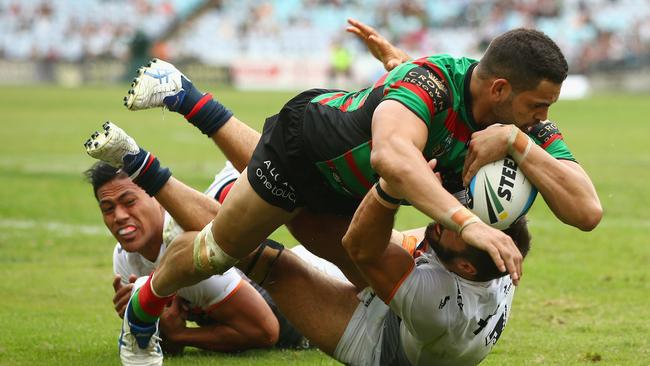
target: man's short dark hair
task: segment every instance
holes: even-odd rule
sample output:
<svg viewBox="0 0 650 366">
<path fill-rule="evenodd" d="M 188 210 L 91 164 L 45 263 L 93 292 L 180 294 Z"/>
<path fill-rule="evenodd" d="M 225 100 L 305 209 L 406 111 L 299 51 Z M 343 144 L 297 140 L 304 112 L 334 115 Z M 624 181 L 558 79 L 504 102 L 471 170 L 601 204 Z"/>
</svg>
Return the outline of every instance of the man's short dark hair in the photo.
<svg viewBox="0 0 650 366">
<path fill-rule="evenodd" d="M 104 162 L 100 161 L 92 165 L 89 169 L 84 172 L 84 175 L 87 181 L 92 185 L 94 194 L 97 200 L 98 199 L 97 192 L 102 186 L 114 179 L 120 178 L 120 179 L 129 177 L 122 171 Z"/>
<path fill-rule="evenodd" d="M 468 244 L 463 251 L 442 250 L 436 253 L 441 260 L 447 262 L 455 258 L 463 258 L 467 260 L 476 268 L 477 272 L 473 280 L 480 281 L 487 281 L 501 277 L 508 274 L 508 272 L 502 272 L 497 268 L 489 254 L 485 251 L 478 249 Z M 528 230 L 527 220 L 525 216 L 514 223 L 507 229 L 502 231 L 510 236 L 521 253 L 524 258 L 530 250 L 531 236 Z M 427 240 L 435 240 L 432 233 L 435 229 L 435 223 L 431 223 L 426 229 L 425 238 L 430 238 Z"/>
<path fill-rule="evenodd" d="M 501 277 L 509 273 L 501 272 L 495 265 L 493 260 L 487 252 L 468 245 L 465 251 L 463 251 L 463 255 L 468 261 L 474 265 L 477 270 L 475 281 L 486 281 Z M 506 229 L 502 231 L 510 236 L 521 253 L 525 258 L 530 249 L 531 236 L 528 230 L 527 219 L 523 217 Z"/>
<path fill-rule="evenodd" d="M 553 83 L 560 84 L 566 79 L 568 71 L 568 64 L 562 52 L 555 42 L 542 32 L 530 29 L 519 28 L 507 32 L 499 36 L 492 41 L 479 63 L 478 76 L 484 79 L 490 77 L 504 78 L 510 82 L 515 93 L 535 89 L 541 80 L 547 79 Z"/>
</svg>

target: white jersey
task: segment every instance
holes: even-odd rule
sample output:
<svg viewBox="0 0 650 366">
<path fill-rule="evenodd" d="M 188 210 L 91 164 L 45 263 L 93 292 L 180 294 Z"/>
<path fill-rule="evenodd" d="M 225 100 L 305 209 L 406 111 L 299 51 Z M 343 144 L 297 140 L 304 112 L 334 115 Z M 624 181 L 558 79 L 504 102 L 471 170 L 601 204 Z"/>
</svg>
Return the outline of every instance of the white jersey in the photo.
<svg viewBox="0 0 650 366">
<path fill-rule="evenodd" d="M 416 260 L 417 265 L 400 285 L 389 304 L 390 309 L 401 318 L 400 336 L 404 352 L 412 365 L 475 365 L 486 357 L 500 336 L 507 322 L 511 309 L 515 289 L 509 276 L 505 276 L 491 281 L 477 282 L 464 279 L 446 269 L 435 256 L 426 254 Z"/>
<path fill-rule="evenodd" d="M 211 277 L 192 286 L 183 288 L 178 291 L 178 295 L 189 301 L 191 308 L 195 311 L 210 312 L 214 310 L 222 303 L 236 292 L 242 284 L 243 280 L 235 269 L 230 269 L 222 275 L 216 275 Z M 137 277 L 150 275 L 158 265 L 167 246 L 164 242 L 161 246 L 160 252 L 155 262 L 151 262 L 138 253 L 129 253 L 122 249 L 121 245 L 117 243 L 114 250 L 113 257 L 113 267 L 115 274 L 119 274 L 122 278 L 122 283 L 126 284 L 130 275 L 134 273 Z"/>
<path fill-rule="evenodd" d="M 215 275 L 195 285 L 178 290 L 178 295 L 189 301 L 191 308 L 195 311 L 211 312 L 238 290 L 244 281 L 235 269 L 231 268 L 222 275 Z M 126 284 L 130 275 L 134 273 L 137 277 L 150 275 L 158 265 L 166 249 L 174 238 L 183 232 L 182 228 L 177 224 L 169 214 L 165 213 L 163 232 L 163 240 L 156 262 L 151 262 L 138 253 L 129 253 L 122 249 L 120 243 L 116 244 L 113 255 L 113 265 L 114 273 L 122 276 L 122 283 Z M 222 186 L 239 175 L 228 161 L 226 167 L 216 175 L 214 181 L 205 193 L 213 197 Z"/>
</svg>

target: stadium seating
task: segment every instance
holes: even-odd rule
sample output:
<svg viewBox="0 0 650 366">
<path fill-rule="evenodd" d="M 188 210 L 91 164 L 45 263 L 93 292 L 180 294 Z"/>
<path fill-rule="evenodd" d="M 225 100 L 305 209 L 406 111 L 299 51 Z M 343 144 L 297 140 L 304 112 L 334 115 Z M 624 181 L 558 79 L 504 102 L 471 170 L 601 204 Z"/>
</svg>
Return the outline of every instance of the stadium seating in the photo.
<svg viewBox="0 0 650 366">
<path fill-rule="evenodd" d="M 578 0 L 480 1 L 455 1 L 431 0 L 427 1 L 379 0 L 328 1 L 318 0 L 223 0 L 190 20 L 185 21 L 188 15 L 207 1 L 201 0 L 184 1 L 178 0 L 92 0 L 78 1 L 56 0 L 0 0 L 0 59 L 15 60 L 58 60 L 74 62 L 99 58 L 126 60 L 129 55 L 129 46 L 137 31 L 143 32 L 154 41 L 177 22 L 181 24 L 168 42 L 166 48 L 173 59 L 191 59 L 214 65 L 226 65 L 239 58 L 301 58 L 306 56 L 327 58 L 331 43 L 335 40 L 343 40 L 345 46 L 357 52 L 363 52 L 359 43 L 343 35 L 346 17 L 352 16 L 375 26 L 384 34 L 414 56 L 439 52 L 479 57 L 490 38 L 506 30 L 521 26 L 538 28 L 557 40 L 569 60 L 573 72 L 588 72 L 593 69 L 618 68 L 648 62 L 650 49 L 650 0 L 596 0 L 587 2 Z"/>
</svg>

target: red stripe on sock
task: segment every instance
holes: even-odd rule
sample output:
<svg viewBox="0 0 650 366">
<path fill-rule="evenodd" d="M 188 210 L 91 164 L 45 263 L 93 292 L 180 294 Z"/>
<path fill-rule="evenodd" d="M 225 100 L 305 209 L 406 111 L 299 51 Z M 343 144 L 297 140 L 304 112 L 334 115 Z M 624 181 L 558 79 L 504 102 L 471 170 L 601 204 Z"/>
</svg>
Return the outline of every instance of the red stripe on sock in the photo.
<svg viewBox="0 0 650 366">
<path fill-rule="evenodd" d="M 210 93 L 206 93 L 195 105 L 189 113 L 185 116 L 186 120 L 188 120 L 198 113 L 201 109 L 208 101 L 212 100 L 212 96 Z"/>
<path fill-rule="evenodd" d="M 173 297 L 173 295 L 165 297 L 159 297 L 154 294 L 151 287 L 153 275 L 148 278 L 146 283 L 141 287 L 138 296 L 140 306 L 146 313 L 152 316 L 159 317 L 162 313 L 165 306 Z"/>
<path fill-rule="evenodd" d="M 233 180 L 233 181 L 224 186 L 218 196 L 217 199 L 219 203 L 223 203 L 229 192 L 236 181 L 237 180 Z"/>
<path fill-rule="evenodd" d="M 149 156 L 149 158 L 147 162 L 145 167 L 142 169 L 138 175 L 138 177 L 142 176 L 150 167 L 152 164 L 155 158 L 155 156 L 154 155 L 150 153 Z"/>
</svg>

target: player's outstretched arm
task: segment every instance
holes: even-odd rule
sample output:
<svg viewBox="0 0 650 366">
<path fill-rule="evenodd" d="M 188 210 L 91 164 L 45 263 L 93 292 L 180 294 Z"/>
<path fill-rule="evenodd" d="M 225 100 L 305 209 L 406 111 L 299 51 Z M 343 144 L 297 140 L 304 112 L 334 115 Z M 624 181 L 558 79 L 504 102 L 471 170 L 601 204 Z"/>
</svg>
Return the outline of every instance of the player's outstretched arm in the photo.
<svg viewBox="0 0 650 366">
<path fill-rule="evenodd" d="M 164 339 L 175 348 L 181 348 L 187 346 L 221 352 L 235 352 L 255 348 L 271 347 L 277 342 L 279 331 L 279 325 L 277 319 L 264 300 L 250 284 L 243 280 L 241 287 L 233 295 L 217 308 L 207 314 L 208 319 L 197 327 L 187 327 L 186 323 L 188 310 L 184 308 L 182 297 L 176 296 L 170 305 L 166 308 L 161 317 L 160 324 Z"/>
<path fill-rule="evenodd" d="M 116 125 L 110 122 L 106 122 L 101 131 L 93 133 L 84 145 L 88 154 L 96 159 L 104 161 L 117 168 L 121 168 L 134 182 L 157 200 L 185 231 L 199 231 L 216 215 L 219 205 L 216 201 L 193 189 L 171 176 L 171 171 L 161 166 L 159 161 L 154 155 L 138 146 L 134 139 Z"/>
<path fill-rule="evenodd" d="M 487 163 L 501 159 L 509 154 L 515 159 L 526 176 L 542 195 L 549 207 L 559 219 L 565 223 L 586 231 L 594 230 L 602 218 L 602 208 L 596 191 L 589 177 L 579 164 L 573 161 L 556 159 L 535 143 L 516 127 L 512 125 L 493 125 L 481 131 L 475 132 L 472 136 L 463 172 L 463 179 L 466 186 L 480 167 Z"/>
<path fill-rule="evenodd" d="M 411 59 L 411 58 L 407 53 L 393 45 L 373 28 L 355 19 L 348 19 L 349 26 L 345 30 L 356 35 L 363 42 L 374 57 L 382 63 L 387 71 L 390 71 L 397 66 Z"/>
<path fill-rule="evenodd" d="M 462 238 L 469 244 L 488 252 L 500 270 L 509 272 L 516 285 L 521 275 L 522 256 L 510 237 L 499 231 L 490 227 L 482 222 L 462 206 L 459 201 L 444 189 L 423 157 L 422 153 L 428 133 L 426 125 L 412 112 L 399 102 L 388 100 L 381 103 L 374 112 L 372 125 L 373 147 L 371 158 L 371 165 L 396 193 L 397 198 L 405 198 L 415 207 L 426 215 L 450 229 L 461 233 Z"/>
<path fill-rule="evenodd" d="M 413 257 L 399 245 L 391 243 L 391 238 L 399 236 L 394 233 L 392 229 L 397 206 L 393 206 L 377 197 L 377 191 L 373 187 L 363 200 L 354 215 L 348 230 L 342 240 L 342 244 L 350 257 L 366 280 L 376 293 L 385 303 L 389 303 L 392 295 L 403 279 L 414 267 Z"/>
</svg>

